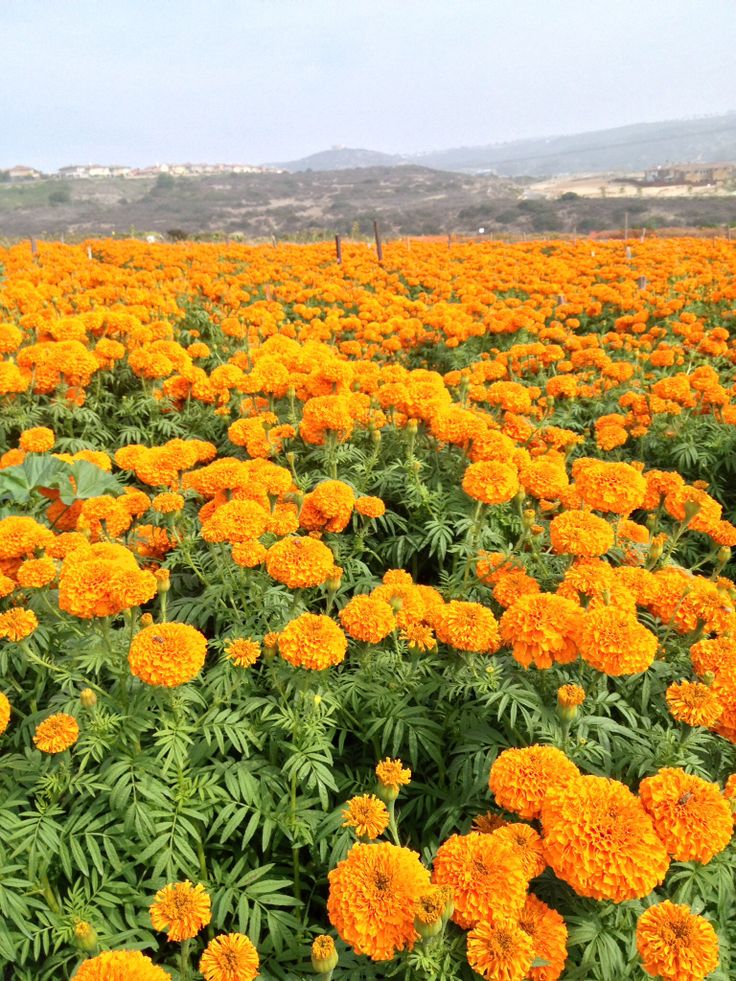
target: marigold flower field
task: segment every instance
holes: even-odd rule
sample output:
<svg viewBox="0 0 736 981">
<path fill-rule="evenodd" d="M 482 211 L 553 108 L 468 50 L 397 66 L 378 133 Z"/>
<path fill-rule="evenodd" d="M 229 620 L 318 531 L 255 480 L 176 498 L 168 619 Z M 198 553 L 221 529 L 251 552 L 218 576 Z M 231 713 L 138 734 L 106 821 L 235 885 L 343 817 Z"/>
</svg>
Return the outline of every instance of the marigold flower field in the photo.
<svg viewBox="0 0 736 981">
<path fill-rule="evenodd" d="M 736 249 L 726 240 L 673 239 L 659 242 L 388 243 L 381 263 L 366 245 L 347 245 L 340 265 L 331 246 L 162 245 L 115 241 L 0 249 L 0 830 L 0 969 L 18 981 L 146 979 L 432 979 L 725 981 L 736 976 L 733 818 L 736 795 L 736 312 Z"/>
</svg>

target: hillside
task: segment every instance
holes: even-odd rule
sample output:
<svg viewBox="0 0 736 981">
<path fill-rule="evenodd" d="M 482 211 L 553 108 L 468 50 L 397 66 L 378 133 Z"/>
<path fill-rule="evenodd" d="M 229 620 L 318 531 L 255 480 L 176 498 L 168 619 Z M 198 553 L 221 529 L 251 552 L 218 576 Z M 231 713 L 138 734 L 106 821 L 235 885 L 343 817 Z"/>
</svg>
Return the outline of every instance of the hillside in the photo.
<svg viewBox="0 0 736 981">
<path fill-rule="evenodd" d="M 710 162 L 722 160 L 736 160 L 736 111 L 728 114 L 704 118 L 644 123 L 587 132 L 448 149 L 412 155 L 390 155 L 363 149 L 335 149 L 277 165 L 290 171 L 342 169 L 348 167 L 379 166 L 395 166 L 409 163 L 443 170 L 473 173 L 489 171 L 508 176 L 549 176 L 566 173 L 642 170 L 672 162 Z"/>
<path fill-rule="evenodd" d="M 339 233 L 356 236 L 372 234 L 372 221 L 377 218 L 385 236 L 475 234 L 482 226 L 487 234 L 520 235 L 574 231 L 584 232 L 622 228 L 627 212 L 630 227 L 736 225 L 736 196 L 640 198 L 621 195 L 593 198 L 567 194 L 544 200 L 530 189 L 530 182 L 404 166 L 345 170 L 236 175 L 174 179 L 166 182 L 117 178 L 68 182 L 38 181 L 22 185 L 0 184 L 0 236 L 11 240 L 31 236 L 54 238 L 158 233 L 164 236 L 173 231 L 184 236 L 242 236 L 251 241 L 276 237 L 307 241 Z"/>
</svg>

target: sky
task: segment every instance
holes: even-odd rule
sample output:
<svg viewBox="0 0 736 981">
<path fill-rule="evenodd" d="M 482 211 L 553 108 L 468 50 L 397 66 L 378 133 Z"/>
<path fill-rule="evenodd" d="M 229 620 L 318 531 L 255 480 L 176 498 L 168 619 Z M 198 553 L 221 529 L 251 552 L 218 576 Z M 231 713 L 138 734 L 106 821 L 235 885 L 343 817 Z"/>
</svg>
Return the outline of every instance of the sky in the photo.
<svg viewBox="0 0 736 981">
<path fill-rule="evenodd" d="M 0 0 L 0 168 L 22 163 L 48 171 L 73 163 L 144 165 L 162 162 L 284 162 L 337 145 L 405 153 L 599 129 L 632 123 L 721 113 L 736 109 L 736 72 L 733 66 L 736 6 L 732 0 L 145 0 Z"/>
</svg>

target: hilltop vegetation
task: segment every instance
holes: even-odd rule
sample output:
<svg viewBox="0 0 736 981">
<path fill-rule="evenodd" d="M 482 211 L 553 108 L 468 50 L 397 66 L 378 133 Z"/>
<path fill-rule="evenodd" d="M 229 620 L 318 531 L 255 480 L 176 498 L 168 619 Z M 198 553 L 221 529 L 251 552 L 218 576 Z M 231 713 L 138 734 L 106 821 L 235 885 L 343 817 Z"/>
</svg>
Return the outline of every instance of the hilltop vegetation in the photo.
<svg viewBox="0 0 736 981">
<path fill-rule="evenodd" d="M 328 172 L 272 173 L 182 178 L 128 180 L 117 178 L 63 182 L 52 180 L 0 185 L 0 235 L 12 239 L 34 236 L 60 238 L 155 232 L 164 235 L 174 229 L 189 237 L 218 235 L 253 240 L 275 237 L 307 240 L 328 237 L 337 232 L 355 237 L 370 235 L 375 217 L 386 236 L 460 234 L 475 234 L 481 226 L 490 235 L 523 235 L 577 231 L 581 233 L 622 228 L 628 211 L 630 227 L 736 225 L 736 197 L 644 199 L 635 197 L 581 198 L 569 194 L 558 200 L 524 199 L 529 182 L 408 167 L 377 167 Z"/>
</svg>

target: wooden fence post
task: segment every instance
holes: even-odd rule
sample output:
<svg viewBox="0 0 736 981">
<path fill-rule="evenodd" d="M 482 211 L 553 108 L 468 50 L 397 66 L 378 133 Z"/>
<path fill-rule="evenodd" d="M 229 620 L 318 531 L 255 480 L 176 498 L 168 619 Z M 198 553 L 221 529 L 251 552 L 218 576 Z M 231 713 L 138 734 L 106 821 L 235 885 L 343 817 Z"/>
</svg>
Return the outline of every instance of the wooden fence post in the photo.
<svg viewBox="0 0 736 981">
<path fill-rule="evenodd" d="M 335 243 L 337 263 L 341 265 L 342 263 L 342 250 L 341 237 L 338 233 L 335 236 Z"/>
<path fill-rule="evenodd" d="M 377 220 L 374 219 L 373 224 L 374 234 L 376 246 L 378 262 L 382 264 L 383 258 L 383 251 L 381 239 L 379 233 Z"/>
</svg>

